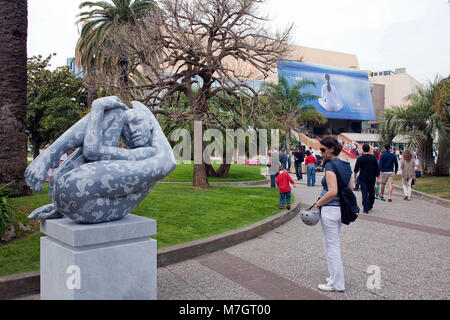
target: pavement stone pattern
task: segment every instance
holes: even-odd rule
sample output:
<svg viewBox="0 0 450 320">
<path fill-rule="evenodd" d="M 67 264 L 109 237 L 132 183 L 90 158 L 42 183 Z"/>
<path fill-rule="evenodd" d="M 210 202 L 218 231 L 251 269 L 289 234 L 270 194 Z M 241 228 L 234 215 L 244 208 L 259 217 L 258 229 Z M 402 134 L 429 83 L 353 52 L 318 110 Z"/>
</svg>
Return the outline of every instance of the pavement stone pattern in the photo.
<svg viewBox="0 0 450 320">
<path fill-rule="evenodd" d="M 158 299 L 287 299 L 384 300 L 425 299 L 450 300 L 450 209 L 413 198 L 409 201 L 403 200 L 403 195 L 394 189 L 392 203 L 376 200 L 373 211 L 368 214 L 361 214 L 357 221 L 341 229 L 340 237 L 346 284 L 345 292 L 322 292 L 316 286 L 324 282 L 328 275 L 324 251 L 322 245 L 322 228 L 318 225 L 311 227 L 304 225 L 298 216 L 274 230 L 247 241 L 224 250 L 166 267 L 158 269 Z M 324 174 L 318 172 L 315 187 L 306 187 L 306 174 L 300 182 L 292 175 L 297 185 L 292 190 L 297 200 L 301 201 L 305 206 L 316 201 L 321 191 L 320 180 Z M 367 283 L 373 272 L 367 269 L 371 266 L 378 266 L 380 271 L 380 289 L 369 289 Z M 183 287 L 182 295 L 179 287 L 171 291 L 166 283 L 175 281 Z M 355 191 L 359 204 L 361 204 L 361 192 Z M 253 279 L 248 276 L 249 269 L 254 273 Z M 267 290 L 258 285 L 265 282 Z M 260 284 L 250 285 L 252 280 Z"/>
<path fill-rule="evenodd" d="M 394 189 L 392 203 L 375 200 L 374 209 L 368 214 L 361 213 L 359 218 L 349 226 L 343 225 L 340 236 L 346 286 L 345 292 L 322 292 L 316 287 L 328 277 L 325 256 L 322 245 L 322 229 L 319 224 L 312 227 L 305 225 L 298 216 L 281 226 L 253 239 L 223 250 L 182 262 L 158 268 L 158 300 L 255 300 L 274 299 L 293 300 L 316 299 L 351 300 L 405 300 L 409 299 L 450 300 L 450 209 L 413 198 L 409 201 L 403 200 L 403 195 Z M 306 173 L 300 182 L 292 175 L 297 185 L 292 190 L 296 198 L 306 207 L 316 201 L 321 191 L 320 181 L 324 173 L 317 173 L 316 187 L 306 187 Z M 376 266 L 380 272 L 380 289 L 367 287 L 371 275 L 370 266 Z M 355 191 L 356 195 L 361 208 L 361 192 Z M 38 294 L 25 299 L 40 299 Z"/>
</svg>

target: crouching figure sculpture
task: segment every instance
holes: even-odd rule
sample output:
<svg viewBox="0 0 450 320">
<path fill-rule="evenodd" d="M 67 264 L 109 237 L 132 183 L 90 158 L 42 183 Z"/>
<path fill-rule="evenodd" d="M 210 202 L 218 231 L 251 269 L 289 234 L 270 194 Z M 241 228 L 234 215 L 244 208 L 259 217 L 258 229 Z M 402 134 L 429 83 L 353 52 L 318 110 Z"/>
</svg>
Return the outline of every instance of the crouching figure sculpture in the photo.
<svg viewBox="0 0 450 320">
<path fill-rule="evenodd" d="M 140 103 L 133 101 L 131 110 L 116 97 L 105 97 L 94 101 L 90 112 L 69 129 L 35 159 L 24 172 L 27 184 L 32 190 L 41 191 L 49 168 L 56 168 L 49 182 L 48 189 L 52 203 L 34 210 L 27 218 L 56 219 L 66 216 L 78 223 L 100 223 L 121 219 L 133 210 L 149 193 L 156 182 L 169 174 L 176 166 L 172 149 L 155 117 L 147 107 Z M 59 160 L 62 155 L 74 148 L 78 148 L 60 165 Z M 117 147 L 121 137 L 128 148 Z"/>
</svg>

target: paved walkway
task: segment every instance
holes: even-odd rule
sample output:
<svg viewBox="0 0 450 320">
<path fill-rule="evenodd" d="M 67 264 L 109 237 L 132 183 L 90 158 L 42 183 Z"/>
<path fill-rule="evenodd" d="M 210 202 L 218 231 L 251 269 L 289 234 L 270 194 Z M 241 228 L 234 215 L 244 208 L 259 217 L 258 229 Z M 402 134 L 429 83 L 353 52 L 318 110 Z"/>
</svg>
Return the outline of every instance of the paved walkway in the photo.
<svg viewBox="0 0 450 320">
<path fill-rule="evenodd" d="M 328 274 L 322 244 L 322 230 L 320 224 L 309 228 L 297 217 L 279 228 L 246 242 L 221 251 L 158 269 L 158 299 L 350 299 L 450 299 L 450 209 L 420 200 L 404 201 L 402 195 L 394 191 L 392 203 L 376 200 L 373 212 L 361 215 L 356 222 L 341 229 L 341 246 L 347 290 L 343 293 L 325 293 L 317 289 L 318 283 L 323 283 Z M 317 198 L 321 189 L 318 185 L 308 188 L 303 178 L 293 190 L 297 199 L 306 204 L 312 204 Z M 368 289 L 367 283 L 374 284 L 369 278 L 373 271 L 367 270 L 371 265 L 373 269 L 380 268 L 380 288 Z M 355 193 L 361 203 L 360 191 Z M 320 182 L 322 175 L 316 179 Z"/>
<path fill-rule="evenodd" d="M 322 244 L 322 230 L 320 224 L 310 227 L 303 224 L 298 216 L 280 227 L 256 238 L 224 250 L 158 269 L 158 299 L 164 300 L 187 299 L 197 300 L 212 299 L 287 299 L 340 299 L 345 300 L 362 299 L 367 300 L 390 299 L 450 299 L 450 209 L 429 203 L 422 200 L 405 201 L 400 193 L 394 191 L 392 203 L 376 200 L 373 211 L 369 215 L 361 214 L 355 223 L 341 228 L 341 248 L 345 275 L 346 289 L 344 293 L 323 292 L 317 289 L 317 285 L 324 282 L 328 275 Z M 306 174 L 301 182 L 297 182 L 293 192 L 296 198 L 305 204 L 312 204 L 318 197 L 321 189 L 318 185 L 311 187 L 305 186 Z M 368 288 L 369 277 L 368 268 L 378 269 L 380 273 L 380 288 Z M 322 174 L 318 174 L 317 180 L 320 184 Z M 360 191 L 355 193 L 361 203 Z"/>
</svg>

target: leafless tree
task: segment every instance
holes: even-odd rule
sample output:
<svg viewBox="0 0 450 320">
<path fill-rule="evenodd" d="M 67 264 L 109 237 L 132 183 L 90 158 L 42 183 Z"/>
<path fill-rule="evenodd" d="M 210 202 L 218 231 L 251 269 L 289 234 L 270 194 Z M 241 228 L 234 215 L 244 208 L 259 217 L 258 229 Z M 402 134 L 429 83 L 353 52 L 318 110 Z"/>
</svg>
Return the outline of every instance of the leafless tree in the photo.
<svg viewBox="0 0 450 320">
<path fill-rule="evenodd" d="M 246 104 L 246 110 L 232 102 L 231 99 L 255 98 L 258 93 L 246 79 L 265 80 L 276 66 L 276 61 L 286 56 L 292 24 L 281 31 L 269 32 L 267 16 L 262 13 L 261 6 L 265 0 L 161 0 L 159 4 L 159 10 L 153 12 L 134 26 L 112 32 L 111 39 L 110 53 L 126 57 L 130 63 L 129 69 L 131 86 L 121 89 L 118 81 L 114 81 L 117 89 L 130 98 L 142 100 L 156 114 L 161 114 L 174 121 L 203 121 L 207 125 L 211 121 L 220 126 L 220 120 L 208 106 L 208 101 L 214 97 L 238 115 L 243 116 L 256 111 L 247 108 L 254 108 L 256 104 Z M 194 186 L 204 188 L 208 186 L 205 164 L 194 164 Z M 189 102 L 189 108 L 177 108 L 177 101 L 183 93 Z"/>
</svg>

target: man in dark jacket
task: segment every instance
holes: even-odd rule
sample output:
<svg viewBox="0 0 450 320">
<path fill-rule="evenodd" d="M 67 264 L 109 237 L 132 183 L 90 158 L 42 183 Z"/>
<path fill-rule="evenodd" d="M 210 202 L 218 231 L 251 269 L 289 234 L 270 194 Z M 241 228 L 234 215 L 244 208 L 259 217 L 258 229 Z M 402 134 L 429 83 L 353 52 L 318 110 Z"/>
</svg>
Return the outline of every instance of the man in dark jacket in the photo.
<svg viewBox="0 0 450 320">
<path fill-rule="evenodd" d="M 388 202 L 392 202 L 392 192 L 393 188 L 392 185 L 394 177 L 397 173 L 399 165 L 397 158 L 394 154 L 390 152 L 390 145 L 386 143 L 385 147 L 385 151 L 382 155 L 379 162 L 379 166 L 381 173 L 381 183 L 380 198 L 383 199 L 385 186 L 387 182 L 389 186 Z"/>
<path fill-rule="evenodd" d="M 293 155 L 294 155 L 296 176 L 297 176 L 297 180 L 302 180 L 302 164 L 304 160 L 304 155 L 302 151 L 301 151 L 299 147 L 296 147 L 295 151 Z"/>
<path fill-rule="evenodd" d="M 364 143 L 363 148 L 364 155 L 363 155 L 357 159 L 354 170 L 355 176 L 355 185 L 358 178 L 361 189 L 363 208 L 364 213 L 369 213 L 373 206 L 375 198 L 375 183 L 380 171 L 376 157 L 370 153 L 370 146 Z M 359 175 L 357 179 L 357 177 L 359 171 Z"/>
</svg>

